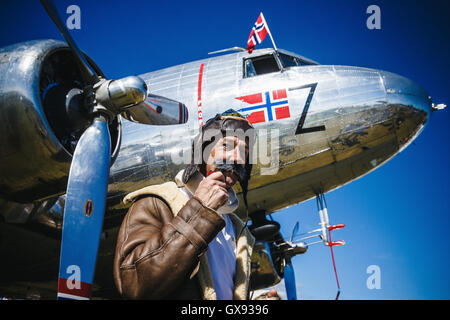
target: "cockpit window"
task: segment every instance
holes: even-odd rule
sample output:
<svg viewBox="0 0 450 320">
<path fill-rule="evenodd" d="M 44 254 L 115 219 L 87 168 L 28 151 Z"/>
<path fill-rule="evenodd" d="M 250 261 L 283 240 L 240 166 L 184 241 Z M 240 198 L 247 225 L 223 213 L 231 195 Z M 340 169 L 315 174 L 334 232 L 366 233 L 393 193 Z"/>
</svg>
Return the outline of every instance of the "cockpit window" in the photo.
<svg viewBox="0 0 450 320">
<path fill-rule="evenodd" d="M 245 71 L 244 77 L 247 78 L 259 75 L 280 71 L 280 69 L 274 55 L 270 54 L 268 55 L 260 56 L 253 58 L 249 58 L 244 61 Z"/>
<path fill-rule="evenodd" d="M 296 57 L 287 55 L 282 53 L 279 53 L 279 55 L 283 68 L 293 67 L 294 66 L 300 66 L 313 65 L 315 64 Z"/>
<path fill-rule="evenodd" d="M 301 59 L 298 59 L 299 66 L 314 65 L 318 65 L 315 63 L 309 62 L 305 60 Z"/>
<path fill-rule="evenodd" d="M 299 59 L 295 57 L 286 55 L 281 53 L 279 53 L 279 56 L 283 66 L 285 68 L 296 66 L 299 66 Z"/>
<path fill-rule="evenodd" d="M 252 77 L 257 75 L 256 72 L 255 67 L 254 69 L 253 63 L 251 59 L 247 59 L 246 61 L 245 59 L 245 77 Z"/>
</svg>

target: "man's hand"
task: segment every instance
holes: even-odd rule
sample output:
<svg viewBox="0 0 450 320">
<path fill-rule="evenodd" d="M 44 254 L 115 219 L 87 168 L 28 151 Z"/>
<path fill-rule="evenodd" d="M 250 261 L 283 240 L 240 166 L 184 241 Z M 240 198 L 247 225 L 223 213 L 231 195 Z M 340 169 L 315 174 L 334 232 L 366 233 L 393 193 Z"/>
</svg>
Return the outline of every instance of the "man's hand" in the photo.
<svg viewBox="0 0 450 320">
<path fill-rule="evenodd" d="M 225 204 L 228 199 L 228 191 L 226 187 L 225 178 L 222 172 L 218 171 L 211 174 L 201 181 L 194 195 L 197 198 L 206 206 L 214 210 L 216 210 L 220 207 Z"/>
</svg>

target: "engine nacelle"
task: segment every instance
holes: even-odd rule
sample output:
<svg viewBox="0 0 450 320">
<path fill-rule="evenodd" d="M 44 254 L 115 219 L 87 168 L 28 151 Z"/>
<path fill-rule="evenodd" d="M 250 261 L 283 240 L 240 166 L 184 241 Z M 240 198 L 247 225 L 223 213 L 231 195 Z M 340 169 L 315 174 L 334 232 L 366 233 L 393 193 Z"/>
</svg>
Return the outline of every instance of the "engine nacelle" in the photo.
<svg viewBox="0 0 450 320">
<path fill-rule="evenodd" d="M 65 109 L 66 94 L 73 88 L 81 89 L 85 86 L 78 63 L 69 47 L 63 42 L 52 40 L 37 40 L 13 45 L 0 49 L 0 197 L 22 203 L 45 199 L 65 192 L 73 152 L 77 142 L 84 129 L 72 126 Z M 119 150 L 121 138 L 121 124 L 119 116 L 109 125 L 112 147 L 112 164 Z M 103 75 L 93 61 L 86 57 L 89 62 L 98 74 Z"/>
</svg>

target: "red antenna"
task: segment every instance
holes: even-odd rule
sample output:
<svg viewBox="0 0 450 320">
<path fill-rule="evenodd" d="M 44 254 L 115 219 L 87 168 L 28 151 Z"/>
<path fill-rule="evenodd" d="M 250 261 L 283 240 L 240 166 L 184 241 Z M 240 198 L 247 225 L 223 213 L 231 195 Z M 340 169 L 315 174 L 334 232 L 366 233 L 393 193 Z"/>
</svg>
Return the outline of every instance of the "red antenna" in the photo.
<svg viewBox="0 0 450 320">
<path fill-rule="evenodd" d="M 331 231 L 333 230 L 340 229 L 345 227 L 345 224 L 337 224 L 339 225 L 328 226 L 328 236 L 329 240 L 328 245 L 330 248 L 333 266 L 335 274 L 338 290 L 335 300 L 338 300 L 340 293 L 340 288 L 336 266 L 333 252 L 333 248 L 334 246 L 338 246 L 345 245 L 345 241 L 343 240 L 332 241 L 331 238 Z"/>
<path fill-rule="evenodd" d="M 331 230 L 341 229 L 345 227 L 345 224 L 330 225 L 329 220 L 325 198 L 324 194 L 322 192 L 317 195 L 317 203 L 319 212 L 320 222 L 322 234 L 322 239 L 325 245 L 329 246 L 330 248 L 333 266 L 335 274 L 337 285 L 338 291 L 335 300 L 338 300 L 340 293 L 340 286 L 336 266 L 333 250 L 333 246 L 338 246 L 345 245 L 345 241 L 341 240 L 333 241 L 331 239 Z M 328 230 L 328 240 L 327 235 L 326 230 Z"/>
<path fill-rule="evenodd" d="M 335 260 L 333 251 L 333 247 L 345 245 L 347 243 L 343 240 L 332 241 L 331 236 L 331 231 L 344 228 L 345 224 L 330 225 L 329 220 L 324 194 L 321 192 L 316 195 L 317 206 L 320 220 L 320 228 L 319 228 L 306 232 L 296 235 L 298 228 L 297 224 L 294 228 L 294 231 L 291 237 L 290 243 L 293 244 L 302 243 L 302 245 L 307 247 L 315 244 L 322 243 L 330 247 L 332 262 L 337 284 L 338 291 L 335 299 L 338 300 L 341 291 L 339 282 Z M 318 237 L 322 240 L 311 242 L 302 242 L 308 240 L 315 238 Z M 298 236 L 304 236 L 295 243 L 292 241 Z"/>
</svg>

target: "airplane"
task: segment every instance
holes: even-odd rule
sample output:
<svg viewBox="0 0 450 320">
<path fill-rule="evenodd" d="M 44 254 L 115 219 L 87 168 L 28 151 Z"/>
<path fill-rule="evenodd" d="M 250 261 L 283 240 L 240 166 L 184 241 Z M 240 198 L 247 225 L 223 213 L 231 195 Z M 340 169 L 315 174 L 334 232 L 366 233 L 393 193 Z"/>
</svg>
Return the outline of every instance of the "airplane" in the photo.
<svg viewBox="0 0 450 320">
<path fill-rule="evenodd" d="M 278 224 L 265 218 L 271 213 L 316 197 L 321 225 L 318 231 L 322 243 L 333 244 L 329 232 L 343 225 L 331 225 L 327 217 L 324 194 L 359 178 L 381 166 L 407 147 L 421 133 L 434 111 L 445 106 L 433 104 L 426 90 L 411 80 L 389 72 L 359 67 L 323 65 L 295 53 L 280 49 L 259 49 L 250 54 L 244 50 L 208 58 L 116 81 L 105 80 L 99 67 L 79 50 L 62 26 L 67 43 L 51 40 L 25 42 L 0 49 L 0 73 L 6 76 L 0 82 L 0 121 L 8 124 L 1 129 L 0 168 L 2 235 L 8 241 L 0 246 L 1 256 L 12 257 L 1 265 L 8 273 L 2 272 L 1 296 L 15 293 L 23 295 L 28 286 L 38 289 L 41 298 L 52 298 L 56 296 L 61 234 L 65 235 L 64 208 L 70 199 L 71 164 L 75 163 L 75 152 L 86 145 L 90 172 L 81 174 L 78 181 L 98 175 L 107 182 L 106 204 L 104 214 L 96 224 L 103 229 L 91 232 L 101 238 L 92 290 L 93 297 L 117 297 L 111 275 L 116 234 L 127 208 L 121 200 L 127 193 L 148 185 L 170 181 L 186 165 L 186 155 L 190 154 L 191 142 L 203 120 L 230 108 L 246 114 L 258 131 L 258 141 L 268 141 L 269 153 L 264 162 L 254 165 L 248 196 L 250 227 L 258 241 L 253 260 L 252 289 L 271 287 L 285 277 L 291 277 L 290 258 L 295 255 L 305 253 L 311 243 L 294 241 L 299 227 L 295 227 L 289 242 L 281 238 Z M 81 137 L 97 122 L 110 123 L 98 129 L 103 132 L 101 137 L 92 133 L 94 142 L 105 141 L 110 131 L 111 146 L 92 151 L 99 143 L 81 143 Z M 112 110 L 103 110 L 106 120 L 94 121 L 86 115 L 85 99 L 93 99 L 87 105 L 95 107 L 103 103 Z M 98 212 L 97 201 L 82 201 L 79 208 L 88 220 Z M 237 213 L 246 217 L 242 206 Z M 85 244 L 83 237 L 72 240 Z M 123 85 L 129 94 L 123 98 Z M 57 20 L 54 10 L 49 16 Z M 99 158 L 100 164 L 90 163 Z"/>
</svg>

